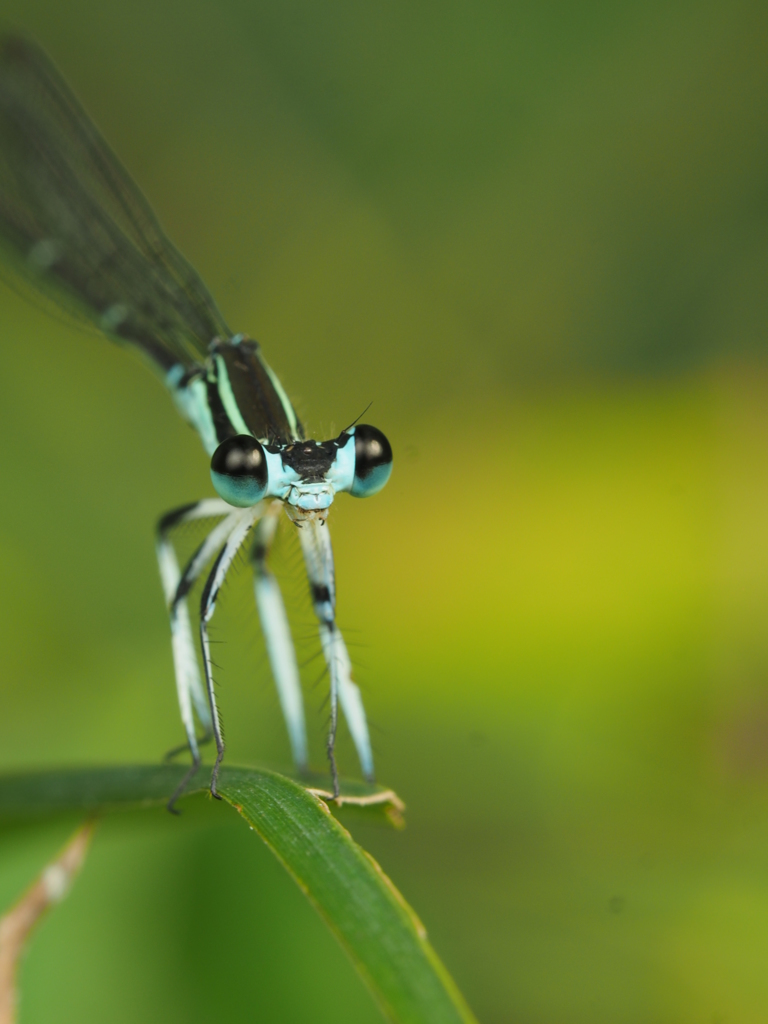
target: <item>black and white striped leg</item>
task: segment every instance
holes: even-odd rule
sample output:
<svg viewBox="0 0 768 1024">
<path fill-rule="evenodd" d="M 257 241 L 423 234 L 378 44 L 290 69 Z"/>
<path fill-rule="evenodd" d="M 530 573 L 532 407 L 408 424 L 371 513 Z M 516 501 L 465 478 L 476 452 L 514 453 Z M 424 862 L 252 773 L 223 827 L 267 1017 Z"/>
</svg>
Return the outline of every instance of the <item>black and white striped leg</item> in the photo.
<svg viewBox="0 0 768 1024">
<path fill-rule="evenodd" d="M 373 782 L 373 759 L 366 717 L 359 689 L 352 679 L 351 663 L 344 640 L 335 622 L 335 577 L 333 555 L 329 531 L 325 520 L 318 517 L 301 521 L 294 520 L 299 528 L 299 535 L 309 579 L 314 609 L 318 622 L 321 642 L 330 677 L 330 723 L 327 749 L 334 789 L 334 796 L 338 796 L 339 784 L 334 752 L 338 715 L 338 702 L 341 705 L 357 751 L 364 777 Z"/>
<path fill-rule="evenodd" d="M 236 510 L 232 515 L 234 522 L 206 580 L 201 598 L 200 613 L 200 636 L 207 693 L 214 739 L 216 744 L 217 754 L 210 785 L 211 792 L 214 797 L 220 798 L 216 788 L 219 768 L 225 752 L 225 748 L 220 718 L 216 701 L 212 671 L 208 626 L 215 610 L 216 601 L 221 587 L 236 555 L 251 528 L 264 511 L 263 505 L 259 504 L 251 508 Z"/>
<path fill-rule="evenodd" d="M 306 772 L 308 764 L 308 750 L 303 702 L 298 666 L 285 608 L 277 581 L 269 569 L 267 561 L 283 506 L 283 502 L 275 501 L 270 504 L 255 529 L 251 555 L 254 571 L 254 592 L 269 659 L 289 737 L 294 763 L 300 773 Z"/>
<path fill-rule="evenodd" d="M 189 590 L 234 524 L 225 525 L 233 509 L 220 499 L 206 499 L 199 502 L 179 508 L 163 516 L 157 525 L 157 555 L 165 597 L 170 616 L 174 665 L 180 711 L 192 760 L 192 766 L 169 802 L 168 809 L 175 812 L 174 804 L 201 763 L 199 745 L 212 738 L 212 724 L 207 700 L 202 685 L 186 599 Z M 216 526 L 181 574 L 170 536 L 176 526 L 195 519 L 210 518 L 224 516 L 224 521 Z M 195 713 L 203 729 L 203 734 L 199 739 L 196 734 L 194 718 Z M 167 757 L 173 756 L 186 747 L 181 747 L 170 751 Z"/>
</svg>

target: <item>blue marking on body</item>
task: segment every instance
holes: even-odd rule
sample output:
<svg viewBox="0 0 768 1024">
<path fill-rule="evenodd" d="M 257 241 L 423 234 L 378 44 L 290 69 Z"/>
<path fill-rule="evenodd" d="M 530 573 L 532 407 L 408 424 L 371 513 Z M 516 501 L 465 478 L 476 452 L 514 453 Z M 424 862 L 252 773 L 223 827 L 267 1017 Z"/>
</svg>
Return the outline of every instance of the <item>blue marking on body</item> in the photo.
<svg viewBox="0 0 768 1024">
<path fill-rule="evenodd" d="M 243 417 L 236 400 L 224 359 L 218 354 L 214 358 L 216 369 L 216 381 L 218 392 L 227 415 L 236 433 L 241 434 L 251 434 Z"/>
<path fill-rule="evenodd" d="M 351 491 L 354 483 L 355 463 L 355 452 L 354 429 L 353 427 L 345 445 L 339 448 L 336 457 L 325 478 L 333 487 L 336 492 L 344 492 Z"/>
<path fill-rule="evenodd" d="M 178 386 L 186 373 L 184 366 L 176 365 L 166 375 L 165 379 L 174 401 L 182 416 L 199 432 L 205 450 L 211 457 L 218 446 L 218 439 L 208 401 L 206 382 L 197 376 L 184 386 Z"/>
</svg>

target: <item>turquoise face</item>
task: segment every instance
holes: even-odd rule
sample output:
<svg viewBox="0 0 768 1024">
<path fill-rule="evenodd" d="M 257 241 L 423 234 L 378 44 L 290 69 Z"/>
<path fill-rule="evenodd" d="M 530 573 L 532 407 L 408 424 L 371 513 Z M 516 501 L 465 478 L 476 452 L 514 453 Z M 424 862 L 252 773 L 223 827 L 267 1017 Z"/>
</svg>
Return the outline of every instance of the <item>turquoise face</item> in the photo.
<svg viewBox="0 0 768 1024">
<path fill-rule="evenodd" d="M 265 446 L 250 435 L 236 435 L 225 440 L 215 449 L 211 462 L 211 479 L 218 494 L 228 503 L 237 507 L 249 507 L 268 497 L 281 499 L 301 511 L 320 511 L 330 507 L 336 493 L 345 491 L 356 497 L 367 497 L 380 491 L 391 475 L 392 455 L 388 440 L 375 428 L 361 425 L 344 432 L 331 442 L 299 441 L 277 446 Z"/>
</svg>

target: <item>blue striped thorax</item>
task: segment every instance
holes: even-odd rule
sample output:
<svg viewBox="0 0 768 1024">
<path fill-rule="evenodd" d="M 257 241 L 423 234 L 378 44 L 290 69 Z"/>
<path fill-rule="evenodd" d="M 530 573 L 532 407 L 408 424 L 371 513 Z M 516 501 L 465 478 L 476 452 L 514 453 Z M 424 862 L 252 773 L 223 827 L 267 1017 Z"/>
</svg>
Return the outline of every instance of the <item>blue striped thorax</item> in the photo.
<svg viewBox="0 0 768 1024">
<path fill-rule="evenodd" d="M 329 508 L 336 493 L 344 491 L 360 498 L 374 494 L 385 485 L 391 473 L 392 453 L 388 440 L 376 428 L 361 424 L 349 428 L 330 441 L 305 440 L 303 429 L 279 381 L 263 359 L 257 343 L 238 335 L 226 342 L 214 341 L 206 367 L 189 372 L 177 365 L 166 375 L 168 384 L 183 415 L 197 429 L 211 458 L 211 476 L 216 491 L 225 501 L 237 507 L 249 507 L 268 497 L 280 499 L 301 512 L 319 513 Z"/>
</svg>

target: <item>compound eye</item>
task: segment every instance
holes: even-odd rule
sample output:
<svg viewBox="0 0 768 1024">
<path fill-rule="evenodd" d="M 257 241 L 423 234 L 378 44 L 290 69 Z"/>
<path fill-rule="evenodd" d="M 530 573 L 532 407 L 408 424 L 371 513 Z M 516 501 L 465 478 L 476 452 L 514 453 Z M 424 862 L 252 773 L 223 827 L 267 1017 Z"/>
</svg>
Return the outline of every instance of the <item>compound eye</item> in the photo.
<svg viewBox="0 0 768 1024">
<path fill-rule="evenodd" d="M 268 472 L 265 452 L 260 442 L 250 435 L 239 435 L 227 439 L 218 446 L 211 459 L 211 478 L 216 491 L 225 502 L 237 507 L 250 507 L 258 503 L 265 495 L 268 483 Z"/>
<path fill-rule="evenodd" d="M 375 427 L 360 424 L 354 428 L 355 452 L 355 471 L 353 485 L 350 492 L 353 496 L 362 497 L 373 495 L 382 489 L 389 479 L 392 468 L 392 449 L 385 435 Z"/>
</svg>

